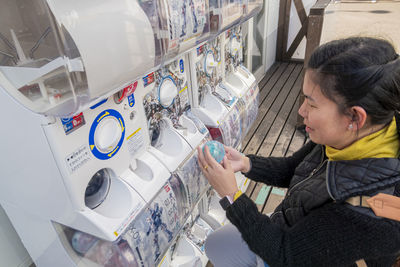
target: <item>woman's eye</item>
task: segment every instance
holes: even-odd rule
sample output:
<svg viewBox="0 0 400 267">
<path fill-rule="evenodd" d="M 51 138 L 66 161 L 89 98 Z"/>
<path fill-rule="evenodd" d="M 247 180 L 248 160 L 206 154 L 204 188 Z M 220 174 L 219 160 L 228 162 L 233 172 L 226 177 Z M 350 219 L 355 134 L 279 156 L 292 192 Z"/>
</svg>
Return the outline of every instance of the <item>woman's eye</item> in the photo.
<svg viewBox="0 0 400 267">
<path fill-rule="evenodd" d="M 307 103 L 309 107 L 314 108 L 316 108 L 316 106 L 309 103 Z"/>
</svg>

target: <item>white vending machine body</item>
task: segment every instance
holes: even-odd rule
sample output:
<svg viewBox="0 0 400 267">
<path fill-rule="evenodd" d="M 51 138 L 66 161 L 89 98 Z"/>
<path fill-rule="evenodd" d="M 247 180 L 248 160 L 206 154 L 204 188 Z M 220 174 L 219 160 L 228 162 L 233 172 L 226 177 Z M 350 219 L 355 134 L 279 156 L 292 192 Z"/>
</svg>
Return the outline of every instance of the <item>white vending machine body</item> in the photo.
<svg viewBox="0 0 400 267">
<path fill-rule="evenodd" d="M 225 78 L 226 48 L 242 48 L 233 42 L 226 44 L 224 29 L 240 23 L 244 13 L 240 1 L 219 0 L 217 4 L 210 7 L 208 0 L 169 1 L 165 0 L 99 1 L 24 0 L 14 1 L 0 0 L 0 107 L 3 112 L 2 143 L 7 155 L 2 159 L 0 190 L 0 202 L 32 258 L 37 266 L 154 266 L 163 263 L 163 256 L 170 251 L 172 256 L 164 262 L 174 266 L 204 266 L 207 260 L 202 246 L 207 235 L 225 222 L 224 212 L 217 208 L 218 198 L 210 196 L 210 187 L 198 164 L 197 148 L 211 138 L 211 130 L 223 131 L 226 143 L 237 148 L 244 133 L 244 114 L 258 89 L 253 86 L 247 91 L 238 86 L 238 79 L 247 88 L 254 83 L 253 76 L 236 66 L 237 61 L 232 61 L 235 80 Z M 237 177 L 240 188 L 244 189 L 243 177 Z M 210 41 L 213 35 L 222 32 L 222 36 Z M 176 248 L 175 252 L 170 248 L 174 243 Z M 195 47 L 189 54 L 182 54 Z"/>
</svg>

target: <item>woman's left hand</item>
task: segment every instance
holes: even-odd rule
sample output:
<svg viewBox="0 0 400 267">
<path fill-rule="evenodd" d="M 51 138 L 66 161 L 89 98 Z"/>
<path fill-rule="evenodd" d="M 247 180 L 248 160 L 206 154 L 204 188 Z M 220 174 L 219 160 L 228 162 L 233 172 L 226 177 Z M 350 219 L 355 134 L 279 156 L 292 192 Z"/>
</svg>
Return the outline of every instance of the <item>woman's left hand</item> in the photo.
<svg viewBox="0 0 400 267">
<path fill-rule="evenodd" d="M 212 186 L 217 192 L 221 197 L 228 196 L 233 196 L 238 190 L 236 179 L 231 165 L 229 160 L 224 156 L 222 164 L 218 163 L 210 154 L 208 146 L 205 146 L 204 153 L 203 155 L 202 149 L 198 146 L 198 156 L 199 164 L 204 174 Z"/>
</svg>

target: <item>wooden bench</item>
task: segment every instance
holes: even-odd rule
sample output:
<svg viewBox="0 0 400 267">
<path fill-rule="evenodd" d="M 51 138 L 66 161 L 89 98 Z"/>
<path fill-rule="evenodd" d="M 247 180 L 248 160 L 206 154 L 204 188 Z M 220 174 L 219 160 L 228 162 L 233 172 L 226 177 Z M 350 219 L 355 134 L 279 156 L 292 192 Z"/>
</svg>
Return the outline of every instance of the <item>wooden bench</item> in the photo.
<svg viewBox="0 0 400 267">
<path fill-rule="evenodd" d="M 254 154 L 264 156 L 287 156 L 298 150 L 305 143 L 306 139 L 305 135 L 296 128 L 297 111 L 299 107 L 298 102 L 299 94 L 301 90 L 303 79 L 303 63 L 281 63 L 277 62 L 269 70 L 259 84 L 260 93 L 259 112 L 256 121 L 245 138 L 242 145 L 242 152 L 246 154 Z M 284 197 L 287 190 L 270 186 L 252 181 L 245 193 L 257 204 L 259 211 L 265 214 L 271 213 Z"/>
</svg>

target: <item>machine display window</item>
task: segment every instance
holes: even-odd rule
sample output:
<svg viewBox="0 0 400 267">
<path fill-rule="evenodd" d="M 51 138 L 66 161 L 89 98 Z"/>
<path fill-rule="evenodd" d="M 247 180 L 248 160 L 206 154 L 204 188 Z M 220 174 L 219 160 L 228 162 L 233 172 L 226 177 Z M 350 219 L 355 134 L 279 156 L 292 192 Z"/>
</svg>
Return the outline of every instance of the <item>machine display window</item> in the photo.
<svg viewBox="0 0 400 267">
<path fill-rule="evenodd" d="M 71 115 L 77 108 L 80 96 L 87 96 L 87 89 L 86 74 L 78 50 L 71 37 L 63 28 L 59 27 L 46 2 L 42 0 L 35 0 L 9 1 L 1 0 L 0 5 L 4 8 L 0 9 L 0 86 L 7 90 L 9 94 L 22 104 L 35 112 L 61 116 Z"/>
</svg>

